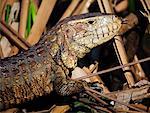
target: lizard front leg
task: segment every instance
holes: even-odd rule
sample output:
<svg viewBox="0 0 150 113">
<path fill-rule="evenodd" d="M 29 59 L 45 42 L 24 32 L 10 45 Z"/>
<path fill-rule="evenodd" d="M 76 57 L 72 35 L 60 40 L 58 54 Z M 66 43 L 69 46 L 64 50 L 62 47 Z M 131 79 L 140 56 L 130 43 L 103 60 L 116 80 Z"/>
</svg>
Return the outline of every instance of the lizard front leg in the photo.
<svg viewBox="0 0 150 113">
<path fill-rule="evenodd" d="M 55 74 L 56 74 L 54 81 L 54 89 L 59 95 L 64 96 L 68 96 L 73 94 L 78 93 L 84 90 L 84 83 L 80 81 L 70 80 L 72 79 L 67 79 L 64 72 L 63 71 L 61 67 L 59 67 L 56 72 Z"/>
</svg>

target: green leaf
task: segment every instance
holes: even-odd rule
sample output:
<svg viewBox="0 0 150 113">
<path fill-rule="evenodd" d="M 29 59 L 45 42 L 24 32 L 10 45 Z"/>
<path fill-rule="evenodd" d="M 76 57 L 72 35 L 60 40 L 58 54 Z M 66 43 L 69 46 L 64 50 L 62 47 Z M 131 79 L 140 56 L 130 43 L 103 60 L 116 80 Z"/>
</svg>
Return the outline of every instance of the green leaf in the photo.
<svg viewBox="0 0 150 113">
<path fill-rule="evenodd" d="M 11 10 L 11 5 L 7 4 L 9 5 L 6 5 L 6 9 L 5 18 L 5 22 L 8 24 L 10 12 Z"/>
<path fill-rule="evenodd" d="M 33 22 L 34 24 L 36 17 L 36 12 L 37 14 L 36 7 L 33 1 L 31 0 L 30 3 L 31 10 L 31 14 Z"/>
<path fill-rule="evenodd" d="M 32 19 L 31 21 L 31 5 L 29 5 L 28 12 L 27 22 L 27 26 L 26 29 L 27 27 L 26 32 L 26 34 L 25 34 L 27 38 L 30 32 L 32 24 L 31 26 L 32 21 L 31 23 Z"/>
</svg>

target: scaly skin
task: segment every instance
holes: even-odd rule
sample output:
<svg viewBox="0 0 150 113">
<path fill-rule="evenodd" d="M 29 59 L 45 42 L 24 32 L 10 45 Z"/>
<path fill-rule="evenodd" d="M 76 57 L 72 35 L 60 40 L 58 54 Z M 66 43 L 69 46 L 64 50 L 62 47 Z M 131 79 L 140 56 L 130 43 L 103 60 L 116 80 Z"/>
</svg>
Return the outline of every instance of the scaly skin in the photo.
<svg viewBox="0 0 150 113">
<path fill-rule="evenodd" d="M 121 20 L 114 15 L 109 15 L 111 14 L 106 15 L 97 13 L 94 14 L 86 14 L 67 18 L 56 25 L 45 35 L 41 37 L 39 43 L 32 47 L 27 51 L 22 52 L 15 56 L 1 60 L 0 61 L 0 109 L 5 109 L 10 107 L 15 104 L 19 104 L 37 97 L 50 94 L 54 90 L 60 95 L 64 96 L 69 95 L 80 92 L 84 89 L 82 82 L 75 81 L 73 80 L 67 79 L 68 73 L 70 68 L 76 68 L 77 59 L 81 58 L 93 48 L 106 42 L 113 38 L 118 32 L 121 26 Z"/>
</svg>

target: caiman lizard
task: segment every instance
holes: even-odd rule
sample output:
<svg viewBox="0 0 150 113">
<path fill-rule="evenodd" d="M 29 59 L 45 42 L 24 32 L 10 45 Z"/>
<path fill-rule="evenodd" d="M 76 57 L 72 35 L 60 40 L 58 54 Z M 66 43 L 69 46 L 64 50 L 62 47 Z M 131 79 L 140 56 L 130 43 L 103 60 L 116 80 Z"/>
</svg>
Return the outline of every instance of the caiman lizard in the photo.
<svg viewBox="0 0 150 113">
<path fill-rule="evenodd" d="M 50 94 L 52 91 L 56 91 L 59 95 L 64 96 L 75 94 L 80 92 L 84 90 L 84 86 L 82 82 L 69 79 L 68 77 L 69 73 L 69 69 L 76 67 L 77 61 L 80 57 L 81 58 L 93 48 L 106 42 L 112 39 L 116 35 L 118 35 L 118 32 L 121 27 L 121 19 L 115 15 L 111 14 L 90 13 L 88 14 L 84 14 L 67 18 L 63 20 L 57 24 L 44 35 L 42 36 L 40 41 L 35 45 L 28 50 L 27 51 L 23 51 L 17 55 L 0 60 L 0 110 L 5 109 L 17 104 L 23 103 L 34 98 Z"/>
</svg>

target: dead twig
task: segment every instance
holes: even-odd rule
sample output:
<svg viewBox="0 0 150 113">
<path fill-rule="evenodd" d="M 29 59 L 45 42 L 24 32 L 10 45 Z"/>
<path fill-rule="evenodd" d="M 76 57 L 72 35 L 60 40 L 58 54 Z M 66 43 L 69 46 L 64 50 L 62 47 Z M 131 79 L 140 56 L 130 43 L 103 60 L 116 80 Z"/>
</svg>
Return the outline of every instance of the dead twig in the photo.
<svg viewBox="0 0 150 113">
<path fill-rule="evenodd" d="M 20 34 L 17 34 L 19 33 L 15 31 L 12 27 L 8 25 L 3 21 L 1 21 L 1 25 L 2 24 L 11 32 L 21 41 L 25 44 L 28 48 L 32 46 L 27 42 L 26 41 Z"/>
<path fill-rule="evenodd" d="M 48 20 L 55 5 L 56 1 L 57 0 L 43 0 L 37 13 L 35 22 L 34 23 L 31 30 L 29 35 L 27 39 L 27 43 L 28 42 L 32 45 L 36 44 L 39 40 L 43 32 Z"/>
<path fill-rule="evenodd" d="M 64 19 L 65 18 L 70 16 L 73 12 L 77 6 L 79 4 L 80 0 L 72 0 L 71 4 L 69 6 L 64 13 L 60 20 Z"/>
<path fill-rule="evenodd" d="M 24 49 L 25 50 L 27 50 L 30 46 L 19 34 L 8 25 L 3 21 L 0 21 L 0 29 L 4 34 L 8 36 L 7 38 L 8 38 L 13 41 L 16 45 Z"/>
<path fill-rule="evenodd" d="M 28 10 L 29 4 L 29 0 L 22 0 L 21 7 L 20 18 L 19 29 L 19 33 L 24 39 L 25 35 L 26 28 L 27 20 Z"/>
<path fill-rule="evenodd" d="M 83 99 L 77 99 L 77 97 L 73 97 L 73 99 L 77 100 L 87 105 L 92 107 L 93 108 L 97 110 L 105 111 L 107 113 L 113 113 L 110 111 L 106 108 L 99 106 L 99 103 L 96 103 L 88 102 Z M 93 98 L 97 99 L 95 97 L 95 96 Z M 90 94 L 90 96 L 91 96 L 91 95 Z M 99 98 L 98 97 L 98 99 L 99 99 Z"/>
<path fill-rule="evenodd" d="M 102 97 L 112 100 L 122 105 L 124 105 L 130 108 L 143 113 L 148 113 L 144 111 L 131 105 L 129 105 L 123 102 L 121 102 L 111 97 L 104 94 L 100 93 L 99 92 L 92 89 L 88 87 L 85 87 L 86 92 L 87 91 L 91 91 L 89 92 L 95 93 L 101 96 Z"/>
<path fill-rule="evenodd" d="M 97 97 L 89 91 L 86 91 L 87 94 L 91 96 L 96 100 L 104 105 L 108 105 L 106 102 Z"/>
<path fill-rule="evenodd" d="M 94 0 L 82 0 L 82 1 L 73 13 L 72 15 L 76 15 L 84 13 L 87 13 L 88 11 L 88 9 L 90 5 Z"/>
<path fill-rule="evenodd" d="M 106 108 L 98 106 L 95 106 L 91 105 L 92 107 L 101 111 L 103 111 L 107 113 L 112 113 L 116 111 L 113 111 L 113 112 L 109 110 Z"/>
<path fill-rule="evenodd" d="M 102 74 L 110 72 L 116 70 L 121 69 L 125 67 L 126 67 L 137 64 L 138 63 L 147 62 L 145 61 L 150 61 L 150 57 L 148 57 L 137 61 L 126 64 L 118 66 L 104 70 L 100 71 L 96 73 L 88 74 L 87 76 L 83 76 L 78 78 L 76 78 L 76 80 L 80 80 L 92 77 L 98 75 L 102 75 Z"/>
<path fill-rule="evenodd" d="M 140 112 L 129 110 L 117 110 L 117 112 L 119 112 L 123 113 L 121 112 L 126 113 L 142 113 Z"/>
<path fill-rule="evenodd" d="M 97 97 L 95 94 L 91 93 L 92 92 L 86 91 L 87 94 L 94 98 L 95 100 L 98 101 L 99 103 L 95 103 L 94 105 L 93 103 L 89 103 L 84 101 L 84 100 L 81 99 L 78 99 L 80 102 L 87 104 L 90 106 L 94 107 L 95 109 L 98 109 L 107 112 L 107 113 L 112 113 L 111 111 L 115 111 L 111 109 L 111 111 L 107 109 L 110 109 L 110 108 L 104 108 L 104 106 L 107 106 L 108 104 L 104 101 Z M 76 97 L 73 97 L 74 99 L 77 99 Z M 101 105 L 99 103 L 101 103 Z M 101 107 L 102 105 L 103 107 Z M 100 105 L 100 106 L 99 105 Z"/>
<path fill-rule="evenodd" d="M 147 14 L 150 14 L 150 13 L 147 8 L 146 5 L 148 4 L 143 1 L 145 0 L 140 0 L 143 6 L 143 7 Z"/>
<path fill-rule="evenodd" d="M 117 53 L 117 57 L 118 59 L 120 64 L 124 64 L 123 65 L 128 63 L 128 60 L 125 49 L 122 43 L 123 42 L 121 37 L 119 36 L 115 36 L 115 39 L 113 44 L 115 49 L 116 55 Z M 123 68 L 123 71 L 125 71 L 124 74 L 128 83 L 129 87 L 133 86 L 134 84 L 134 79 L 131 72 L 125 70 L 130 70 L 130 67 L 127 67 L 127 66 Z M 101 0 L 101 4 L 103 4 L 104 8 L 104 12 L 107 13 L 113 13 L 113 10 L 109 2 L 109 0 Z"/>
<path fill-rule="evenodd" d="M 31 48 L 30 44 L 25 41 L 22 37 L 23 36 L 21 36 L 12 28 L 10 27 L 12 26 L 7 25 L 4 21 L 0 21 L 0 27 L 1 25 L 0 29 L 3 33 L 4 31 L 4 35 L 5 34 L 19 46 L 24 49 L 27 50 L 30 46 Z"/>
<path fill-rule="evenodd" d="M 138 88 L 133 88 L 125 90 L 120 91 L 116 91 L 105 94 L 114 98 L 118 97 L 117 96 L 117 95 L 124 94 L 129 94 L 129 95 L 133 101 L 135 100 L 142 99 L 148 96 L 147 94 L 149 94 L 148 91 L 150 87 L 150 85 L 148 85 Z"/>
<path fill-rule="evenodd" d="M 0 7 L 0 20 L 2 19 L 3 11 L 4 13 L 5 5 L 7 0 L 1 0 Z"/>
<path fill-rule="evenodd" d="M 103 89 L 104 94 L 105 93 L 109 93 L 109 92 L 108 88 L 104 85 L 104 83 L 100 77 L 101 76 L 96 75 L 98 76 L 94 76 L 90 78 L 90 81 L 93 82 L 98 82 L 100 87 L 104 88 Z M 88 73 L 86 74 L 88 75 L 89 74 L 93 74 L 90 72 L 95 71 L 92 73 L 96 73 L 98 68 L 94 70 L 93 69 L 94 68 L 96 68 L 94 65 L 93 68 L 92 67 L 92 64 L 91 67 L 92 68 L 90 71 L 88 68 L 84 67 L 83 68 L 84 72 Z M 96 65 L 98 66 L 98 62 Z"/>
</svg>

